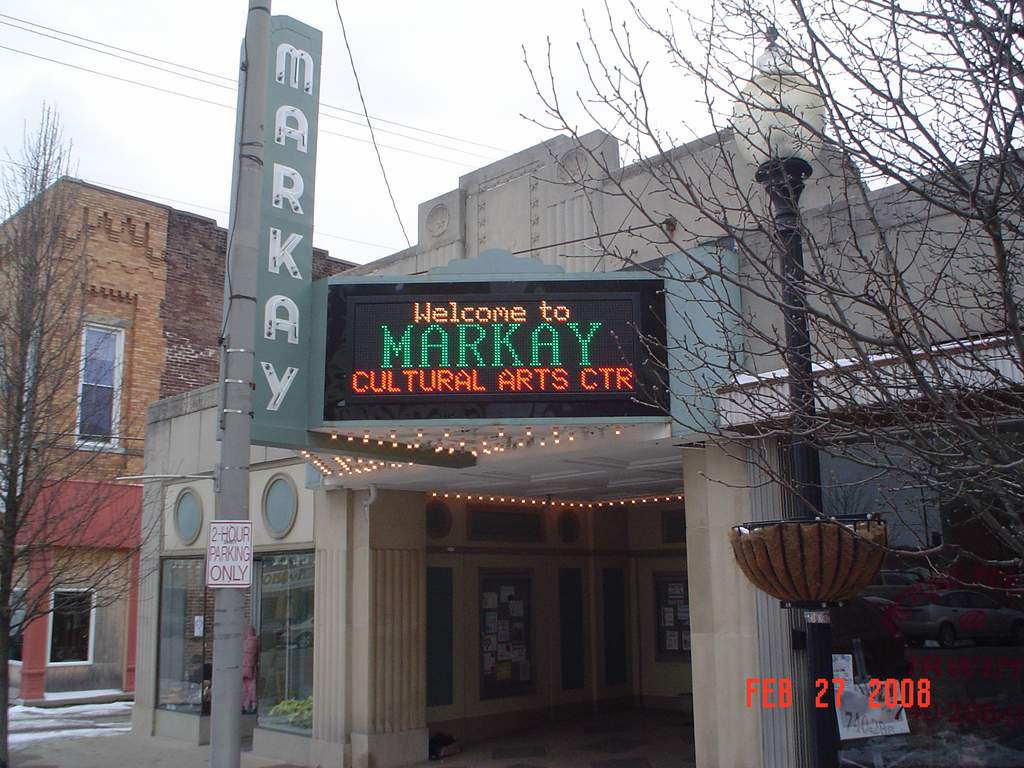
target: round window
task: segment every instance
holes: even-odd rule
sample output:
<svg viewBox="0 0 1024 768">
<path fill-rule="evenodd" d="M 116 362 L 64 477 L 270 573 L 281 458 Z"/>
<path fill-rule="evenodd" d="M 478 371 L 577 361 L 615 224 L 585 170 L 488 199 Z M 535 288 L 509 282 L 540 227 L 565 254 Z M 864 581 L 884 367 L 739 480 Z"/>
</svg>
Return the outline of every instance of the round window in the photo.
<svg viewBox="0 0 1024 768">
<path fill-rule="evenodd" d="M 265 488 L 263 503 L 263 514 L 265 523 L 269 533 L 276 538 L 282 538 L 288 534 L 294 524 L 297 508 L 297 503 L 295 487 L 289 477 L 279 475 L 272 479 Z"/>
<path fill-rule="evenodd" d="M 203 515 L 201 502 L 192 490 L 186 489 L 179 494 L 175 504 L 174 513 L 174 522 L 178 536 L 185 545 L 192 545 L 198 537 L 202 527 Z"/>
</svg>

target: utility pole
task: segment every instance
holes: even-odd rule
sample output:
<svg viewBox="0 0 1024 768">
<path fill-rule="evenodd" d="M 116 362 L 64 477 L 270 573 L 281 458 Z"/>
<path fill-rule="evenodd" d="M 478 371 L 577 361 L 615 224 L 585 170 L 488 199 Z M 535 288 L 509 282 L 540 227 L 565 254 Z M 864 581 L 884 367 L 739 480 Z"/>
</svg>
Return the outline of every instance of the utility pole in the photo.
<svg viewBox="0 0 1024 768">
<path fill-rule="evenodd" d="M 241 63 L 239 108 L 241 112 L 235 163 L 236 175 L 225 274 L 225 332 L 221 340 L 223 381 L 220 421 L 222 429 L 220 461 L 216 473 L 215 514 L 216 520 L 249 520 L 249 474 L 255 320 L 260 212 L 260 186 L 262 182 L 270 27 L 270 0 L 248 0 L 248 13 Z M 244 590 L 229 588 L 215 589 L 210 768 L 238 768 L 240 763 L 240 739 L 243 641 L 246 624 Z"/>
</svg>

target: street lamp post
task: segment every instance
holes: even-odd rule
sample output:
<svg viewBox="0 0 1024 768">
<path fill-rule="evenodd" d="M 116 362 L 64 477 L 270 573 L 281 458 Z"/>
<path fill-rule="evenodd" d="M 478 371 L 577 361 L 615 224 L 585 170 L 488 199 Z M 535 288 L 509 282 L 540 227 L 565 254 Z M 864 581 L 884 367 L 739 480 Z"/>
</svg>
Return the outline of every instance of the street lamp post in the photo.
<svg viewBox="0 0 1024 768">
<path fill-rule="evenodd" d="M 792 66 L 789 56 L 777 45 L 777 32 L 772 28 L 768 34 L 768 49 L 757 61 L 755 75 L 743 90 L 735 106 L 733 118 L 734 137 L 740 153 L 757 166 L 755 179 L 763 184 L 769 196 L 779 249 L 785 341 L 784 354 L 789 389 L 790 425 L 789 456 L 794 518 L 815 519 L 823 513 L 819 455 L 807 437 L 813 429 L 815 410 L 810 337 L 807 318 L 805 278 L 798 205 L 805 181 L 814 171 L 808 159 L 814 155 L 824 122 L 824 100 L 819 90 Z M 811 680 L 832 680 L 831 629 L 827 606 L 804 606 L 807 629 L 807 661 Z M 814 768 L 835 768 L 838 763 L 838 733 L 831 684 L 827 690 L 827 708 L 814 708 L 811 741 Z"/>
</svg>

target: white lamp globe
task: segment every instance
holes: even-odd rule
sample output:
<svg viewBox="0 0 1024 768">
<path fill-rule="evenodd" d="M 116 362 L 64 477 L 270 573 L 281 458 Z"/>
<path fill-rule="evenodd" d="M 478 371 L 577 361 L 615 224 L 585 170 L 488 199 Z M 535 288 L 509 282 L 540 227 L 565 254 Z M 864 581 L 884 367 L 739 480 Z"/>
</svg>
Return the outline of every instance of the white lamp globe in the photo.
<svg viewBox="0 0 1024 768">
<path fill-rule="evenodd" d="M 737 149 L 742 157 L 759 167 L 773 160 L 781 161 L 796 158 L 810 160 L 817 152 L 821 144 L 820 136 L 824 125 L 825 105 L 821 92 L 808 78 L 794 69 L 790 56 L 775 43 L 777 34 L 773 28 L 768 34 L 769 46 L 756 62 L 754 76 L 741 92 L 734 106 L 732 124 Z"/>
</svg>

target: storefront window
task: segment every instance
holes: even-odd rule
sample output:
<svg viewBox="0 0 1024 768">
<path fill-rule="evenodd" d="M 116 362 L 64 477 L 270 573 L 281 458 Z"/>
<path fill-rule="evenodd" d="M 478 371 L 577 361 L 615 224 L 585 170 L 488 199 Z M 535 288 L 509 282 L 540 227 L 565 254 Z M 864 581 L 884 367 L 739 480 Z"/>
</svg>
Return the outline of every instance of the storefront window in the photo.
<svg viewBox="0 0 1024 768">
<path fill-rule="evenodd" d="M 875 581 L 859 596 L 832 611 L 833 672 L 846 683 L 837 708 L 843 759 L 850 765 L 897 765 L 908 768 L 937 768 L 969 765 L 983 767 L 1024 765 L 1024 600 L 1020 595 L 1024 572 L 963 500 L 929 498 L 893 471 L 880 476 L 851 463 L 824 460 L 823 475 L 831 485 L 826 494 L 826 512 L 831 514 L 875 512 L 889 523 L 891 551 Z"/>
<path fill-rule="evenodd" d="M 160 629 L 158 673 L 158 707 L 195 714 L 208 713 L 209 703 L 209 682 L 212 676 L 211 654 L 212 642 L 207 644 L 207 634 L 212 628 L 212 596 L 207 596 L 204 584 L 204 562 L 200 559 L 165 560 L 162 564 Z"/>
<path fill-rule="evenodd" d="M 259 726 L 308 733 L 312 725 L 314 609 L 314 559 L 311 553 L 264 556 L 258 563 L 259 605 L 258 627 L 258 698 Z"/>
<path fill-rule="evenodd" d="M 76 589 L 72 590 L 63 589 L 54 591 L 52 597 L 52 611 L 50 619 L 50 641 L 49 660 L 50 664 L 69 663 L 87 663 L 91 661 L 92 646 L 93 593 L 89 590 Z"/>
</svg>

